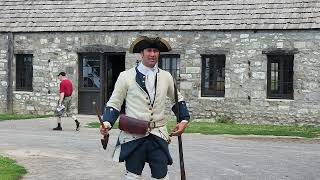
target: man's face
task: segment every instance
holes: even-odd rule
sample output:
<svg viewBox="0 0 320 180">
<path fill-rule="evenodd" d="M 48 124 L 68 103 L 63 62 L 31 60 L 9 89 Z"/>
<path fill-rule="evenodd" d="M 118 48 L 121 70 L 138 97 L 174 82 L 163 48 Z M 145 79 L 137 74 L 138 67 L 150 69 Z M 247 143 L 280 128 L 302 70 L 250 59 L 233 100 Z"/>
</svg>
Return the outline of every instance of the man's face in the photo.
<svg viewBox="0 0 320 180">
<path fill-rule="evenodd" d="M 59 74 L 58 78 L 61 82 L 62 81 L 62 77 L 64 76 L 60 75 Z"/>
<path fill-rule="evenodd" d="M 141 53 L 142 59 L 142 63 L 146 66 L 152 68 L 153 68 L 158 61 L 160 53 L 158 49 L 152 48 L 148 48 L 144 49 Z"/>
</svg>

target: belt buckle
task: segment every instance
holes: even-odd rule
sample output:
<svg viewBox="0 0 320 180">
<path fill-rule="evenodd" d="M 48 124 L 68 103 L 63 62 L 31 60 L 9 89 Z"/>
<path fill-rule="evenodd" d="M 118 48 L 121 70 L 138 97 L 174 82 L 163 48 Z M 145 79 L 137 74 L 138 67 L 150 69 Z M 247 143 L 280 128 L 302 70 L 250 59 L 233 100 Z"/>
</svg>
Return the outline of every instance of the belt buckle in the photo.
<svg viewBox="0 0 320 180">
<path fill-rule="evenodd" d="M 156 126 L 155 122 L 149 122 L 149 127 L 150 129 L 154 129 Z"/>
</svg>

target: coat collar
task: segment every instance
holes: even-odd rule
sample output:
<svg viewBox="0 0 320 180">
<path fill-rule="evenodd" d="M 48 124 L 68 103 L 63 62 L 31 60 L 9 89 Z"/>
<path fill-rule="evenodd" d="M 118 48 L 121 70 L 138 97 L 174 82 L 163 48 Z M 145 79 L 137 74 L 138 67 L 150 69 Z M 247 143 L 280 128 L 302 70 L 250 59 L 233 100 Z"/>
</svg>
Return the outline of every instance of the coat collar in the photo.
<svg viewBox="0 0 320 180">
<path fill-rule="evenodd" d="M 155 83 L 155 93 L 153 101 L 152 99 L 151 101 L 150 96 L 146 88 L 145 82 L 146 76 L 147 75 L 145 75 L 138 70 L 138 69 L 139 64 L 135 69 L 136 71 L 136 78 L 135 78 L 137 83 L 140 87 L 148 96 L 151 104 L 153 105 L 154 102 L 156 97 L 157 92 L 157 88 L 158 76 L 159 69 L 157 67 L 157 71 L 158 71 L 156 76 Z"/>
</svg>

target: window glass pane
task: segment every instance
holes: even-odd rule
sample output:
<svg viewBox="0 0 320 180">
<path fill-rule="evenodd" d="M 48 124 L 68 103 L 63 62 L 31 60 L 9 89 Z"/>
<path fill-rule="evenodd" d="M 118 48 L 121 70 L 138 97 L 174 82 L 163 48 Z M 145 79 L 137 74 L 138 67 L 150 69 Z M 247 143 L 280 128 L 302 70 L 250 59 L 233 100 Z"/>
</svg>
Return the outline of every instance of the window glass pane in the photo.
<svg viewBox="0 0 320 180">
<path fill-rule="evenodd" d="M 33 55 L 29 54 L 17 54 L 16 57 L 16 90 L 31 91 L 32 91 L 33 71 Z"/>
<path fill-rule="evenodd" d="M 275 92 L 278 91 L 279 88 L 277 87 L 279 86 L 278 81 L 278 73 L 279 75 L 278 68 L 278 63 L 271 63 L 271 91 Z"/>
<path fill-rule="evenodd" d="M 100 57 L 98 56 L 83 56 L 82 63 L 83 61 L 82 73 L 82 75 L 83 87 L 85 87 L 100 88 L 100 83 L 101 79 L 100 74 Z"/>
<path fill-rule="evenodd" d="M 171 65 L 170 62 L 170 58 L 165 58 L 166 66 L 165 65 L 165 70 L 169 70 L 167 71 L 171 72 L 171 68 L 172 69 L 170 65 Z"/>
<path fill-rule="evenodd" d="M 201 92 L 202 96 L 213 96 L 222 97 L 224 96 L 225 86 L 225 56 L 223 55 L 204 55 L 202 58 L 202 83 Z"/>
<path fill-rule="evenodd" d="M 161 56 L 159 62 L 159 66 L 160 68 L 169 72 L 170 72 L 172 76 L 176 79 L 178 79 L 180 76 L 180 60 L 179 55 L 172 55 L 166 54 Z"/>
<path fill-rule="evenodd" d="M 268 89 L 268 98 L 293 99 L 293 55 L 268 55 Z"/>
</svg>

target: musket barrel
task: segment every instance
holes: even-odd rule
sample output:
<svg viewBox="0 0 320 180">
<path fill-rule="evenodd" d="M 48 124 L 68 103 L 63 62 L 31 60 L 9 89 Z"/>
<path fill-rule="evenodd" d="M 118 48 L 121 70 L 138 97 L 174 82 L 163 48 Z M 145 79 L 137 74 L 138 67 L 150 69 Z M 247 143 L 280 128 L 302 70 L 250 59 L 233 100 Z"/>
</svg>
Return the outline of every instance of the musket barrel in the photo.
<svg viewBox="0 0 320 180">
<path fill-rule="evenodd" d="M 181 180 L 186 180 L 186 178 L 184 164 L 183 152 L 182 139 L 181 135 L 179 135 L 178 138 L 179 155 L 180 162 L 180 166 Z M 180 121 L 180 109 L 178 101 L 178 95 L 177 91 L 176 82 L 174 82 L 174 95 L 175 100 L 176 112 L 177 123 L 181 122 Z"/>
</svg>

